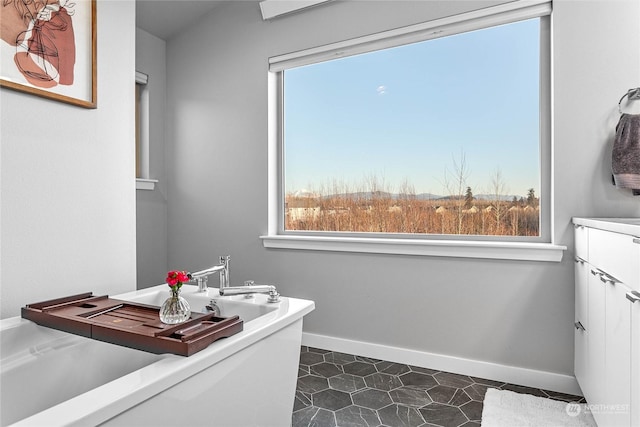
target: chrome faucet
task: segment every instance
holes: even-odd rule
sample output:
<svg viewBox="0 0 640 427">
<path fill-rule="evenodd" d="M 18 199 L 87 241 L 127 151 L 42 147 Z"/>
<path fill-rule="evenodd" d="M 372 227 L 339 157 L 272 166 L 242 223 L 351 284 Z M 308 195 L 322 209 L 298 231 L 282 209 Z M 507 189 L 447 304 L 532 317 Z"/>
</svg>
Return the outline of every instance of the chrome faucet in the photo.
<svg viewBox="0 0 640 427">
<path fill-rule="evenodd" d="M 256 293 L 267 294 L 268 296 L 267 302 L 271 303 L 280 302 L 280 295 L 274 285 L 255 285 L 253 281 L 246 281 L 244 286 L 239 286 L 220 288 L 219 292 L 221 296 L 226 296 L 241 295 L 250 296 Z"/>
<path fill-rule="evenodd" d="M 212 274 L 219 272 L 220 278 L 220 290 L 229 287 L 230 279 L 229 280 L 230 274 L 229 267 L 230 255 L 220 256 L 220 264 L 207 269 L 192 273 L 188 273 L 188 277 L 192 280 L 196 280 L 198 287 L 198 292 L 206 292 L 208 288 L 208 277 Z"/>
</svg>

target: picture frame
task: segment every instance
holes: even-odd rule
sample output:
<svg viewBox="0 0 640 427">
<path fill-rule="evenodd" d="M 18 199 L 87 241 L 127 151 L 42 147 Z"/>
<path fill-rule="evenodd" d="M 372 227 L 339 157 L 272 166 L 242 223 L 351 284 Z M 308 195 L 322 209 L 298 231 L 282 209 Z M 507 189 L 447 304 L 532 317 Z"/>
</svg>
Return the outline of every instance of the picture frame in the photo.
<svg viewBox="0 0 640 427">
<path fill-rule="evenodd" d="M 97 108 L 97 19 L 96 0 L 41 0 L 24 2 L 24 0 L 3 0 L 0 4 L 2 18 L 0 33 L 0 87 L 7 88 L 86 108 Z"/>
</svg>

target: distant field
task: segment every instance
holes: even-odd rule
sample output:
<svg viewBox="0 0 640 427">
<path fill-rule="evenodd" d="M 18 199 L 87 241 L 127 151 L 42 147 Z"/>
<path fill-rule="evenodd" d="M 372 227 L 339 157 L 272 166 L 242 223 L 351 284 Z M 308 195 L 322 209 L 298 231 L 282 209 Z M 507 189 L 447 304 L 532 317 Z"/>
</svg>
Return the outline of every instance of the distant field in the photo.
<svg viewBox="0 0 640 427">
<path fill-rule="evenodd" d="M 285 230 L 292 230 L 396 233 L 510 236 L 539 236 L 539 212 L 537 199 L 527 201 L 523 199 L 509 201 L 503 200 L 453 198 L 434 200 L 423 200 L 411 195 L 396 195 L 392 196 L 387 193 L 371 193 L 366 195 L 339 195 L 319 197 L 310 196 L 298 197 L 290 195 L 285 198 L 286 205 Z"/>
</svg>

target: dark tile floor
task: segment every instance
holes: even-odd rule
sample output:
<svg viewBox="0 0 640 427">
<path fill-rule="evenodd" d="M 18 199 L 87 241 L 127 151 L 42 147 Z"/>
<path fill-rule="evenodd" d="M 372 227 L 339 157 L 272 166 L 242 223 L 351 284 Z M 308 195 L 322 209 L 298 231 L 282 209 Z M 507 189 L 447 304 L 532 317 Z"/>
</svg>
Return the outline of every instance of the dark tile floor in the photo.
<svg viewBox="0 0 640 427">
<path fill-rule="evenodd" d="M 292 427 L 362 427 L 385 426 L 392 427 L 417 426 L 480 426 L 484 395 L 488 388 L 497 388 L 570 402 L 584 402 L 583 398 L 574 396 L 434 370 L 302 346 L 298 379 L 292 422 Z"/>
</svg>

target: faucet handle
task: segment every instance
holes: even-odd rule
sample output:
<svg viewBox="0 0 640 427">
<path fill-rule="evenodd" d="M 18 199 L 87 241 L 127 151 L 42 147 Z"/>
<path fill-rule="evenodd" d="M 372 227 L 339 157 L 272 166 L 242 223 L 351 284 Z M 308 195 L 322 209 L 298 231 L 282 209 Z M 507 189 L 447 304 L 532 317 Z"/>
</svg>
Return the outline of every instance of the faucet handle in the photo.
<svg viewBox="0 0 640 427">
<path fill-rule="evenodd" d="M 208 276 L 204 276 L 202 277 L 198 277 L 196 280 L 198 288 L 198 292 L 207 292 L 208 288 Z"/>
<path fill-rule="evenodd" d="M 247 280 L 245 281 L 244 282 L 244 286 L 250 287 L 254 285 L 255 284 L 254 280 Z M 254 297 L 254 295 L 253 293 L 249 293 L 245 295 L 245 299 L 250 299 Z"/>
<path fill-rule="evenodd" d="M 220 256 L 220 265 L 223 266 L 223 270 L 220 273 L 220 289 L 225 288 L 230 286 L 230 265 L 229 267 L 230 259 L 230 255 Z"/>
</svg>

